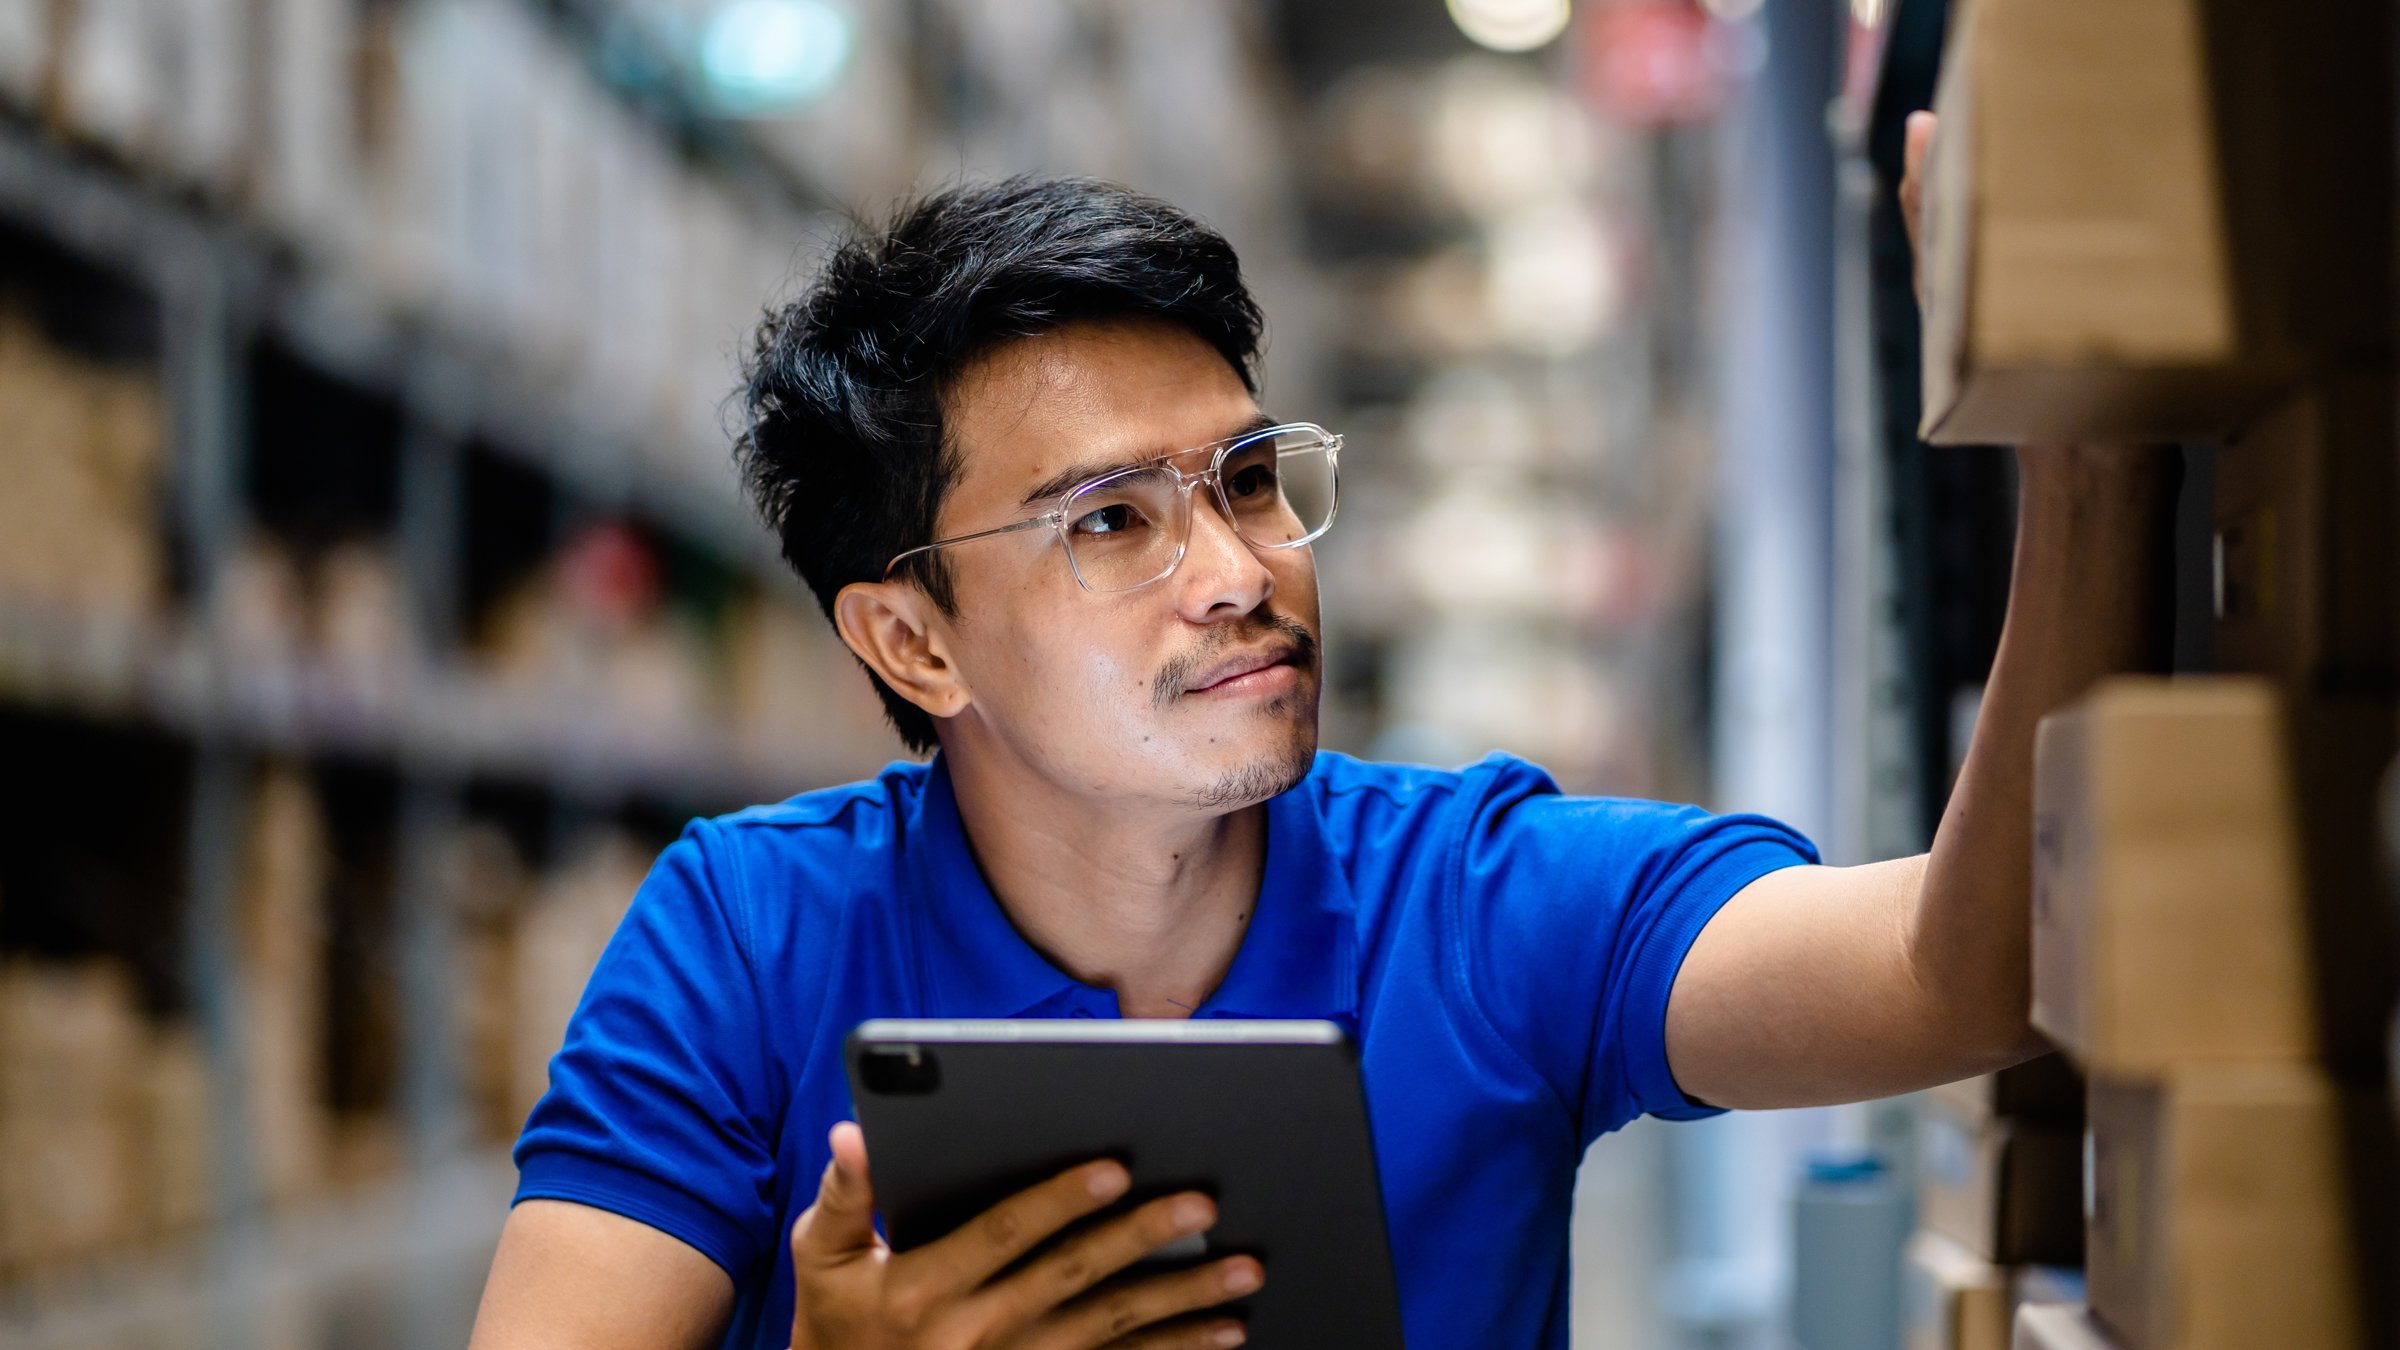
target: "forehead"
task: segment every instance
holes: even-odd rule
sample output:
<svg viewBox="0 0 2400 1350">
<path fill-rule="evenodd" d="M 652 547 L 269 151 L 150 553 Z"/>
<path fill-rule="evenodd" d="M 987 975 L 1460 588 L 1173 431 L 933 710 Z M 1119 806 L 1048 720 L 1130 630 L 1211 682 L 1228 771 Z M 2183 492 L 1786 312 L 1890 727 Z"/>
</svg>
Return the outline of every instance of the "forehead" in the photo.
<svg viewBox="0 0 2400 1350">
<path fill-rule="evenodd" d="M 960 477 L 942 510 L 946 522 L 1016 507 L 1028 488 L 1075 466 L 1129 463 L 1236 434 L 1257 414 L 1256 403 L 1225 358 L 1182 327 L 1155 320 L 1078 321 L 1038 336 L 1011 341 L 985 354 L 964 370 L 945 401 L 945 429 L 961 460 Z"/>
</svg>

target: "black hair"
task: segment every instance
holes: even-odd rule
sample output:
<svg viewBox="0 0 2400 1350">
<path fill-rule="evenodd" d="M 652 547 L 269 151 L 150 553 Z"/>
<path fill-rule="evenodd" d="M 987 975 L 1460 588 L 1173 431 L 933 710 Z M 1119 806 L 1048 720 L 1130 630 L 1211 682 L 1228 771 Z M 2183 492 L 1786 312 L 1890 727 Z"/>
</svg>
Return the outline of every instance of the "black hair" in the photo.
<svg viewBox="0 0 2400 1350">
<path fill-rule="evenodd" d="M 838 591 L 850 583 L 878 580 L 894 555 L 931 541 L 940 504 L 958 475 L 957 449 L 944 433 L 943 400 L 969 362 L 996 345 L 1088 318 L 1149 317 L 1180 325 L 1221 354 L 1253 393 L 1262 320 L 1230 244 L 1216 231 L 1166 203 L 1113 184 L 1080 178 L 1019 178 L 958 187 L 900 206 L 885 227 L 854 226 L 801 297 L 766 314 L 743 367 L 743 426 L 733 450 L 746 488 L 788 562 L 813 591 L 830 620 Z M 890 720 L 912 750 L 935 746 L 933 720 L 872 675 Z M 911 562 L 917 581 L 945 614 L 956 614 L 950 575 L 939 552 Z"/>
</svg>

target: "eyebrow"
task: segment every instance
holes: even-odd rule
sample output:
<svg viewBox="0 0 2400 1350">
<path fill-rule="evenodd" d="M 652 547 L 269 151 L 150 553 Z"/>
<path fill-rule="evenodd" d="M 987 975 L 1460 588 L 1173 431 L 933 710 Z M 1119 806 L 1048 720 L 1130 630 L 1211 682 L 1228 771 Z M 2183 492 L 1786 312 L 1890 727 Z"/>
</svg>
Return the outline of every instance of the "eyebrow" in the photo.
<svg viewBox="0 0 2400 1350">
<path fill-rule="evenodd" d="M 1089 461 L 1069 466 L 1040 481 L 1025 494 L 1020 505 L 1030 507 L 1055 498 L 1081 483 L 1111 472 L 1148 463 L 1180 451 L 1167 451 L 1108 461 Z M 1207 444 L 1213 444 L 1258 432 L 1281 424 L 1264 412 L 1254 414 L 1236 430 Z"/>
</svg>

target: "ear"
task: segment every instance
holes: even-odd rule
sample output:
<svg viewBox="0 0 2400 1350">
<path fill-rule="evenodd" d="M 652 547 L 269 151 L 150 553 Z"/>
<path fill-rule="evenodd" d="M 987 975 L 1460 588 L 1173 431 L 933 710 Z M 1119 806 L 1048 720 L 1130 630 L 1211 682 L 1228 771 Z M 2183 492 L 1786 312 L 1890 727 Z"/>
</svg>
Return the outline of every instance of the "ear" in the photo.
<svg viewBox="0 0 2400 1350">
<path fill-rule="evenodd" d="M 893 690 L 937 720 L 954 716 L 971 703 L 971 690 L 948 652 L 939 613 L 931 600 L 916 588 L 898 583 L 874 582 L 849 584 L 836 594 L 834 623 L 844 643 Z"/>
</svg>

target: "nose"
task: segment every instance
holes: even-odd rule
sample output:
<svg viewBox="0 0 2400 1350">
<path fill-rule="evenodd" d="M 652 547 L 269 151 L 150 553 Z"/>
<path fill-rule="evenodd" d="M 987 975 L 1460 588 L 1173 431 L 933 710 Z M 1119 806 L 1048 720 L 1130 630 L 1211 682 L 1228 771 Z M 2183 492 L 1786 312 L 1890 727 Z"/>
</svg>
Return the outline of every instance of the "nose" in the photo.
<svg viewBox="0 0 2400 1350">
<path fill-rule="evenodd" d="M 1275 593 L 1274 576 L 1251 547 L 1239 537 L 1213 489 L 1194 484 L 1186 555 L 1173 577 L 1179 613 L 1192 622 L 1201 623 L 1252 613 Z"/>
</svg>

